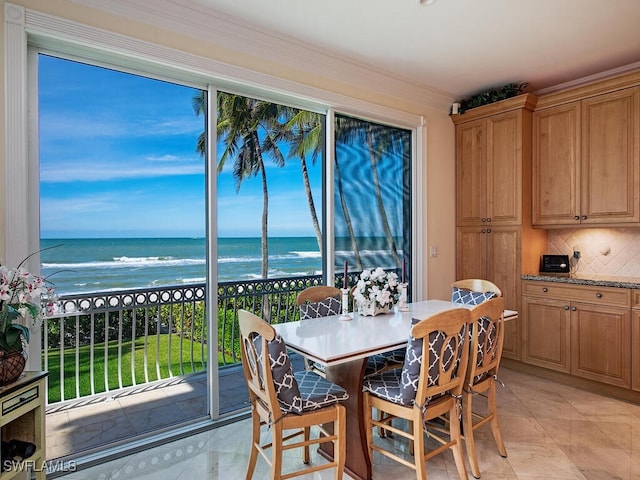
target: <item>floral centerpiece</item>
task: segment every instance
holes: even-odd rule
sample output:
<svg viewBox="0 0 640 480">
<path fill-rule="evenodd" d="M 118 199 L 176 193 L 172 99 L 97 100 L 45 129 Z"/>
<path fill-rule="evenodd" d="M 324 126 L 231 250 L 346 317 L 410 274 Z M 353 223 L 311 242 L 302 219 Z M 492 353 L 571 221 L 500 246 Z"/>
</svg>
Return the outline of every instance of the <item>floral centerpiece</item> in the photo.
<svg viewBox="0 0 640 480">
<path fill-rule="evenodd" d="M 23 342 L 29 343 L 29 329 L 19 321 L 28 315 L 35 319 L 41 315 L 42 311 L 41 299 L 43 295 L 53 295 L 53 289 L 47 288 L 45 277 L 27 272 L 22 266 L 26 259 L 16 268 L 10 268 L 6 266 L 0 266 L 0 385 L 13 382 L 21 374 L 26 362 L 26 354 Z"/>
<path fill-rule="evenodd" d="M 378 267 L 373 270 L 366 269 L 362 272 L 353 292 L 353 296 L 356 302 L 358 309 L 358 313 L 365 315 L 374 315 L 389 312 L 398 299 L 399 294 L 398 285 L 398 276 L 393 272 L 386 272 L 382 267 Z"/>
</svg>

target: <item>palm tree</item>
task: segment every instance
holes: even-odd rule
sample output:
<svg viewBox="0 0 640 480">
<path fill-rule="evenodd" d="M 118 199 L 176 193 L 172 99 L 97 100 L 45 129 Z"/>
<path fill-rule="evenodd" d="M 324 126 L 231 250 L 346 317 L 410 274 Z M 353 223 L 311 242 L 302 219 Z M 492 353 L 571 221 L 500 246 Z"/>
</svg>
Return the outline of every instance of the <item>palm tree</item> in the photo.
<svg viewBox="0 0 640 480">
<path fill-rule="evenodd" d="M 271 158 L 277 166 L 284 166 L 284 158 L 276 143 L 277 123 L 280 113 L 280 106 L 273 103 L 227 93 L 219 92 L 217 100 L 218 119 L 217 128 L 217 137 L 223 140 L 224 148 L 217 166 L 217 173 L 221 172 L 226 162 L 230 157 L 234 159 L 233 176 L 236 181 L 236 190 L 239 191 L 243 180 L 249 177 L 260 175 L 262 180 L 263 204 L 261 227 L 262 278 L 268 278 L 268 188 L 264 158 Z M 193 100 L 194 109 L 198 115 L 204 112 L 204 91 Z M 198 141 L 197 150 L 204 154 L 206 143 L 203 132 Z"/>
<path fill-rule="evenodd" d="M 303 183 L 313 225 L 321 257 L 323 256 L 322 241 L 322 233 L 310 185 L 306 156 L 311 155 L 312 166 L 316 164 L 317 160 L 322 154 L 323 124 L 321 116 L 316 113 L 287 107 L 283 107 L 284 121 L 279 135 L 290 144 L 289 157 L 296 157 L 300 159 Z"/>
</svg>

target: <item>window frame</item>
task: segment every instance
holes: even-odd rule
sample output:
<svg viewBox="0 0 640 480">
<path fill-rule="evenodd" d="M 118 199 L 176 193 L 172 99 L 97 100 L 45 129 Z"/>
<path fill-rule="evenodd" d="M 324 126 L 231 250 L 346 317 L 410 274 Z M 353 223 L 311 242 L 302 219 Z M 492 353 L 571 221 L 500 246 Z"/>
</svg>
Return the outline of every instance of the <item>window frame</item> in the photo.
<svg viewBox="0 0 640 480">
<path fill-rule="evenodd" d="M 426 223 L 423 206 L 425 194 L 418 186 L 424 177 L 423 164 L 426 148 L 426 123 L 423 117 L 351 97 L 250 70 L 186 52 L 176 50 L 5 2 L 4 6 L 5 74 L 5 120 L 5 145 L 4 157 L 5 179 L 5 218 L 4 259 L 9 264 L 16 264 L 30 253 L 37 251 L 39 243 L 39 196 L 37 124 L 37 80 L 28 74 L 37 60 L 37 51 L 128 72 L 202 88 L 209 91 L 209 125 L 216 125 L 215 100 L 218 88 L 326 114 L 327 125 L 333 126 L 335 113 L 409 130 L 412 134 L 411 191 L 412 292 L 415 300 L 422 300 L 427 274 L 417 265 L 426 265 L 424 242 Z M 333 237 L 333 127 L 326 130 L 326 160 L 325 221 L 326 255 L 332 257 L 334 252 Z M 208 251 L 215 251 L 216 231 L 216 197 L 215 184 L 209 176 L 207 205 L 208 225 Z M 209 129 L 208 175 L 215 175 L 215 133 Z M 215 281 L 208 282 L 209 305 L 215 305 L 216 296 Z M 39 259 L 36 254 L 27 265 L 31 272 L 39 269 Z M 210 405 L 212 420 L 219 418 L 217 402 Z M 328 262 L 326 274 L 332 279 L 336 268 Z M 215 264 L 209 264 L 208 275 L 215 274 Z M 35 337 L 30 345 L 33 349 L 40 344 Z M 33 361 L 39 358 L 39 352 L 31 352 Z M 211 341 L 211 349 L 218 342 Z"/>
</svg>

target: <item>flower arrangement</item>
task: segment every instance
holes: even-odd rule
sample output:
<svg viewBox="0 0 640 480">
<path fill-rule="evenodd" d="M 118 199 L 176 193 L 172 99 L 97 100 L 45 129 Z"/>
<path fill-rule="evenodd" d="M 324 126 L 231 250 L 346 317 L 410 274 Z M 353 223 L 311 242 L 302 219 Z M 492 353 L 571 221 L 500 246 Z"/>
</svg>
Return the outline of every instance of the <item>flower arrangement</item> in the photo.
<svg viewBox="0 0 640 480">
<path fill-rule="evenodd" d="M 22 266 L 26 260 L 25 258 L 16 269 L 5 266 L 0 266 L 0 351 L 5 352 L 21 351 L 23 348 L 21 335 L 27 343 L 29 339 L 29 329 L 23 325 L 15 322 L 24 316 L 28 312 L 34 319 L 39 317 L 42 312 L 41 300 L 43 295 L 53 296 L 53 289 L 47 287 L 45 277 L 27 272 Z"/>
<path fill-rule="evenodd" d="M 382 267 L 378 267 L 373 270 L 366 269 L 362 272 L 353 292 L 353 296 L 358 306 L 368 303 L 373 303 L 378 309 L 391 309 L 398 299 L 399 294 L 398 287 L 398 277 L 396 273 L 392 272 L 386 272 Z"/>
</svg>

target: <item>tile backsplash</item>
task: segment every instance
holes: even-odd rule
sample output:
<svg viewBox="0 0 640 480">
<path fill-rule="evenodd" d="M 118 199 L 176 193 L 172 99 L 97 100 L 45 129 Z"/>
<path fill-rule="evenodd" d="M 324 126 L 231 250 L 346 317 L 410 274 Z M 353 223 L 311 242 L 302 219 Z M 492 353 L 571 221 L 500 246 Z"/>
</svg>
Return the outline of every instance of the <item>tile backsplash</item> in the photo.
<svg viewBox="0 0 640 480">
<path fill-rule="evenodd" d="M 580 251 L 581 257 L 577 265 L 576 273 L 585 274 L 595 274 L 629 276 L 635 276 L 640 277 L 640 228 L 588 228 L 584 229 L 576 229 L 548 230 L 548 254 L 567 254 L 571 256 L 575 248 Z"/>
</svg>

